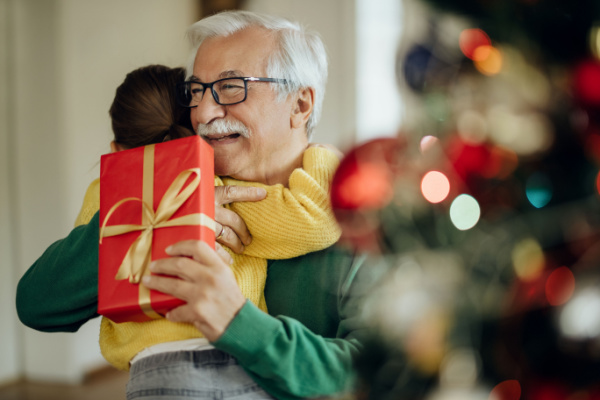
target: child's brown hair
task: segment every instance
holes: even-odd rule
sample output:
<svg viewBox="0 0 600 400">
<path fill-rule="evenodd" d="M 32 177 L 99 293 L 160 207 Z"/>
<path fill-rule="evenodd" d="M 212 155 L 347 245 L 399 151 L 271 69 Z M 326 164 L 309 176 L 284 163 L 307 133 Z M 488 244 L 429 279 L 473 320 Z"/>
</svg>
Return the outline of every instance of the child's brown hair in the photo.
<svg viewBox="0 0 600 400">
<path fill-rule="evenodd" d="M 185 80 L 185 70 L 181 68 L 171 68 L 161 65 L 148 65 L 128 73 L 122 84 L 117 88 L 115 97 L 109 111 L 111 119 L 115 143 L 124 148 L 133 148 L 161 142 L 168 140 L 194 135 L 189 116 L 189 110 L 178 105 L 176 99 L 175 88 L 177 84 Z"/>
</svg>

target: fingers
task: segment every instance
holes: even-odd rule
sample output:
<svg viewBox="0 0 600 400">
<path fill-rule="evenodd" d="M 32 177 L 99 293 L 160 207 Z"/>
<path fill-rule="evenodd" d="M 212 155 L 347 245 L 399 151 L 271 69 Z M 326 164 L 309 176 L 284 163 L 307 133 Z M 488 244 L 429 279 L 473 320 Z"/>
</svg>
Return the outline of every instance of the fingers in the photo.
<svg viewBox="0 0 600 400">
<path fill-rule="evenodd" d="M 238 186 L 215 186 L 215 204 L 220 205 L 229 204 L 233 202 L 258 201 L 263 200 L 266 196 L 266 191 L 262 188 Z"/>
<path fill-rule="evenodd" d="M 251 236 L 244 222 L 238 214 L 220 206 L 234 202 L 255 201 L 263 200 L 266 196 L 266 190 L 262 188 L 238 186 L 217 186 L 215 189 L 215 220 L 217 224 L 216 228 L 217 242 L 228 247 L 238 254 L 240 254 L 244 251 L 244 247 L 251 243 Z"/>
<path fill-rule="evenodd" d="M 215 247 L 218 254 L 224 262 L 228 264 L 229 265 L 233 264 L 233 259 L 229 253 L 218 243 L 216 243 Z"/>
<path fill-rule="evenodd" d="M 150 271 L 154 274 L 160 274 L 143 277 L 143 282 L 148 288 L 172 295 L 186 301 L 190 299 L 188 294 L 190 282 L 200 282 L 207 279 L 207 274 L 210 269 L 227 267 L 232 261 L 231 257 L 219 244 L 217 250 L 213 250 L 207 243 L 200 241 L 191 240 L 179 242 L 167 248 L 166 252 L 170 257 L 153 261 L 149 267 Z M 175 277 L 180 279 L 173 279 Z"/>
<path fill-rule="evenodd" d="M 214 251 L 206 242 L 195 240 L 184 240 L 186 241 L 181 241 L 174 244 L 165 249 L 165 252 L 172 257 L 189 257 L 197 262 L 208 266 L 215 265 L 219 265 L 223 263 L 223 261 L 215 249 Z"/>
<path fill-rule="evenodd" d="M 205 337 L 211 341 L 217 340 L 222 334 L 246 301 L 238 285 L 232 270 L 228 265 L 231 260 L 230 255 L 219 245 L 213 250 L 206 242 L 190 240 L 178 242 L 165 250 L 170 257 L 151 262 L 150 270 L 155 274 L 143 278 L 143 284 L 150 289 L 156 290 L 183 300 L 185 304 L 170 311 L 166 316 L 170 321 L 191 323 L 203 333 Z"/>
<path fill-rule="evenodd" d="M 218 206 L 215 208 L 215 221 L 217 222 L 215 231 L 217 236 L 220 235 L 217 241 L 222 244 L 232 249 L 235 253 L 239 253 L 243 252 L 245 246 L 249 245 L 252 241 L 251 236 L 244 222 L 238 214 L 228 209 Z"/>
<path fill-rule="evenodd" d="M 187 302 L 190 298 L 190 289 L 194 286 L 189 282 L 181 279 L 177 279 L 170 277 L 155 275 L 148 276 L 144 276 L 141 283 L 148 288 L 154 290 L 176 297 Z"/>
</svg>

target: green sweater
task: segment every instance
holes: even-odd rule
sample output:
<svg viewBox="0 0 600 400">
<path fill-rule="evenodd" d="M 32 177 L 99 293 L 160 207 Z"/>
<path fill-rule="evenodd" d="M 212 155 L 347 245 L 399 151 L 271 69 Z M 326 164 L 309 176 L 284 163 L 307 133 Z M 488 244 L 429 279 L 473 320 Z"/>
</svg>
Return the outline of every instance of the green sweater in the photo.
<svg viewBox="0 0 600 400">
<path fill-rule="evenodd" d="M 220 339 L 212 345 L 238 358 L 240 364 L 265 390 L 278 399 L 294 399 L 336 394 L 352 389 L 354 382 L 352 362 L 360 347 L 358 338 L 360 331 L 357 326 L 357 299 L 350 294 L 360 275 L 363 260 L 334 247 L 292 259 L 269 261 L 265 295 L 269 314 L 265 314 L 249 302 L 245 304 Z M 22 323 L 34 329 L 50 332 L 63 331 L 76 332 L 86 321 L 97 316 L 97 279 L 99 222 L 97 212 L 90 223 L 76 228 L 65 238 L 52 244 L 21 278 L 17 290 L 17 311 Z"/>
</svg>

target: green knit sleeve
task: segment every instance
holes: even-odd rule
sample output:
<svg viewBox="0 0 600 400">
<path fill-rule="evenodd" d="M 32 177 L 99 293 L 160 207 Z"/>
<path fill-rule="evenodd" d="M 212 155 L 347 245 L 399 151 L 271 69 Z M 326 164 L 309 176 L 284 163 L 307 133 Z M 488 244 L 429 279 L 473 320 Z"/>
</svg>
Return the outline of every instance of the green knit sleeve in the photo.
<svg viewBox="0 0 600 400">
<path fill-rule="evenodd" d="M 216 347 L 233 355 L 252 378 L 277 399 L 301 399 L 343 393 L 352 389 L 354 385 L 353 359 L 361 347 L 356 338 L 325 338 L 310 331 L 297 320 L 282 316 L 274 317 L 264 313 L 248 301 L 230 325 L 225 335 L 215 343 Z"/>
<path fill-rule="evenodd" d="M 17 286 L 16 304 L 18 316 L 23 324 L 37 330 L 51 332 L 62 331 L 75 332 L 87 321 L 97 316 L 97 289 L 99 217 L 97 212 L 89 223 L 73 229 L 67 237 L 53 243 L 27 271 L 21 278 Z"/>
<path fill-rule="evenodd" d="M 355 277 L 363 262 L 363 258 L 355 258 L 350 267 L 338 275 L 333 265 L 325 266 L 314 257 L 309 257 L 306 261 L 291 268 L 286 264 L 281 267 L 282 276 L 299 283 L 296 288 L 306 287 L 310 279 L 306 273 L 308 268 L 318 272 L 329 269 L 329 274 L 339 276 L 331 281 L 337 281 L 337 295 L 331 296 L 331 287 L 322 287 L 318 293 L 305 294 L 294 290 L 283 281 L 271 281 L 271 285 L 284 286 L 280 289 L 295 300 L 282 307 L 274 307 L 274 301 L 279 303 L 279 294 L 268 303 L 270 315 L 263 312 L 250 302 L 246 303 L 230 324 L 225 332 L 214 344 L 218 348 L 233 355 L 244 369 L 269 393 L 278 399 L 295 399 L 321 397 L 348 392 L 356 387 L 356 377 L 353 361 L 362 347 L 360 338 L 363 331 L 358 316 L 357 299 L 350 294 L 357 283 Z M 333 303 L 333 309 L 327 307 L 326 303 Z M 298 280 L 293 274 L 304 276 Z M 323 323 L 324 318 L 330 322 Z"/>
</svg>

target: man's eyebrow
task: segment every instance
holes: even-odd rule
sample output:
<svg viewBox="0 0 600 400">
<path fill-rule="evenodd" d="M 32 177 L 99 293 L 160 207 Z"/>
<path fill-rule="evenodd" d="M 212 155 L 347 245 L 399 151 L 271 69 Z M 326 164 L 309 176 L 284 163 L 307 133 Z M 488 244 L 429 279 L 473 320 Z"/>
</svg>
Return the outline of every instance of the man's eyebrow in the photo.
<svg viewBox="0 0 600 400">
<path fill-rule="evenodd" d="M 226 70 L 228 71 L 224 71 L 219 74 L 219 79 L 228 78 L 242 77 L 243 75 L 242 71 L 236 70 Z M 193 75 L 192 74 L 189 78 L 190 81 L 193 81 L 202 82 L 197 76 Z"/>
<path fill-rule="evenodd" d="M 243 74 L 241 71 L 237 70 L 228 70 L 220 73 L 219 76 L 220 78 L 239 77 L 243 76 Z"/>
</svg>

